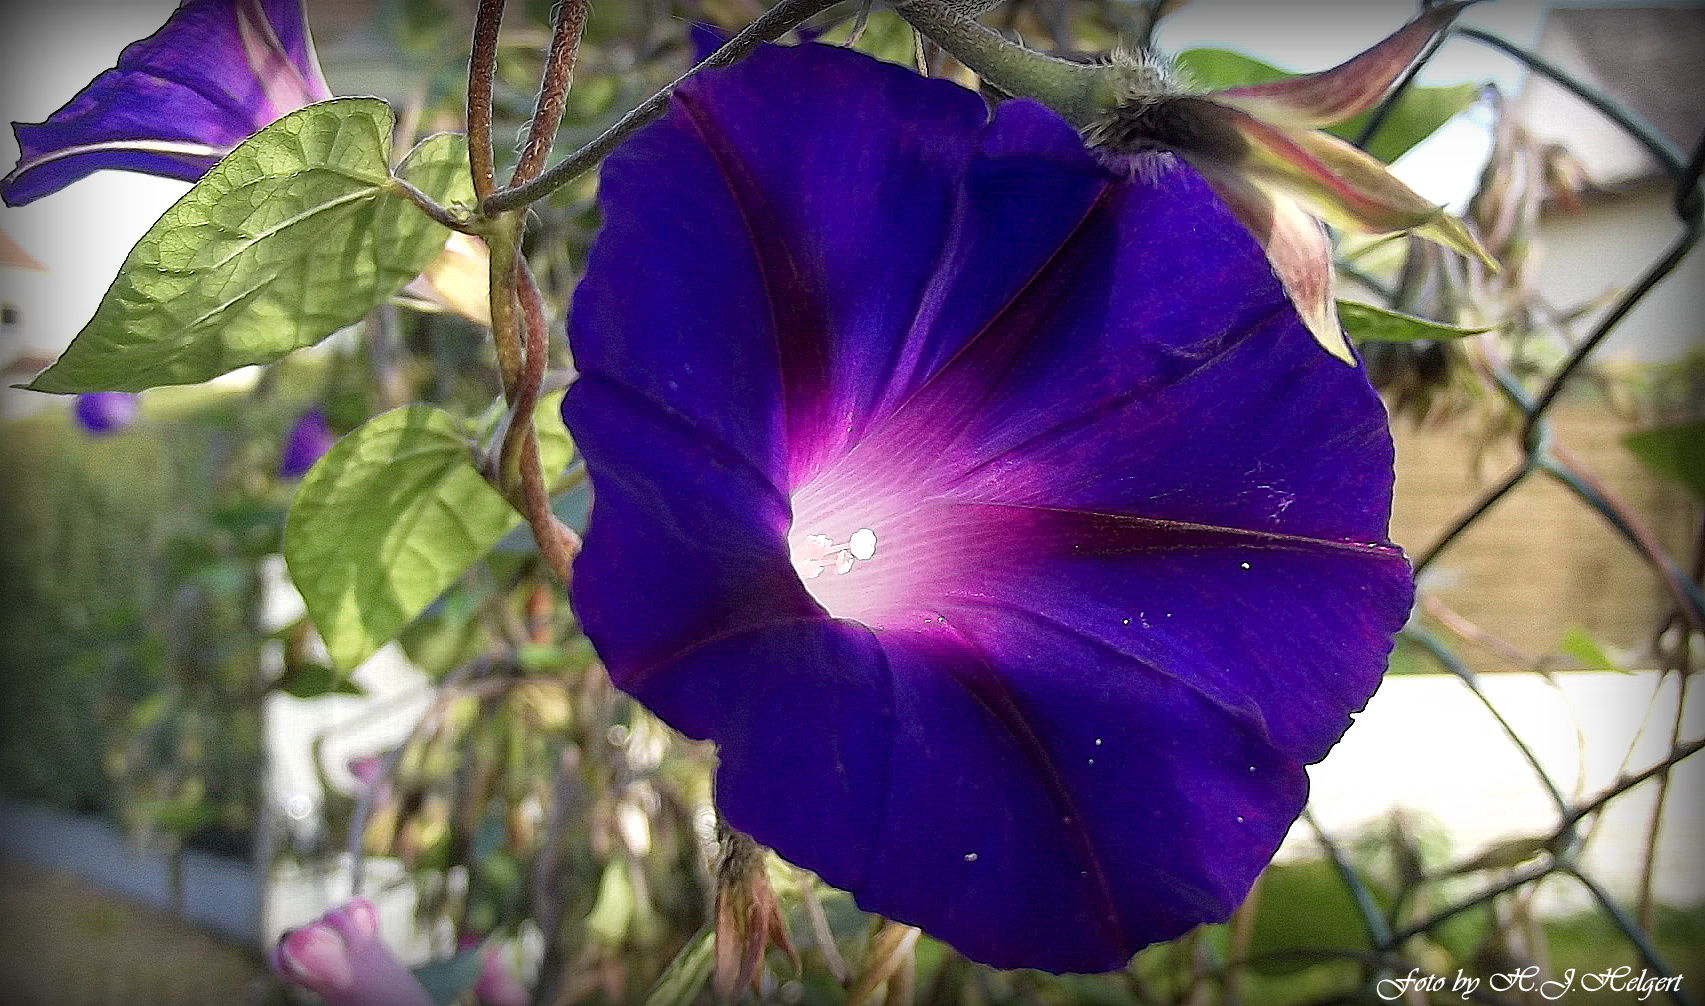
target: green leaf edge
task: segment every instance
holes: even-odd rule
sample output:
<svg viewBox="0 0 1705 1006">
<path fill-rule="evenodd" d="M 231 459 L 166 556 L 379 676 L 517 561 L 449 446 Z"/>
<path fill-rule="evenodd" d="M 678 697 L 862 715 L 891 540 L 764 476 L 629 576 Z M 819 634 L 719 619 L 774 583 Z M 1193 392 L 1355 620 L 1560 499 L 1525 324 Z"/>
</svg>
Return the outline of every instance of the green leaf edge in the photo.
<svg viewBox="0 0 1705 1006">
<path fill-rule="evenodd" d="M 109 313 L 122 310 L 116 306 L 124 295 L 135 291 L 124 282 L 130 270 L 157 270 L 157 264 L 140 261 L 140 250 L 155 243 L 205 208 L 195 197 L 211 186 L 225 184 L 226 175 L 250 167 L 246 158 L 235 163 L 228 154 L 171 206 L 132 247 L 89 322 L 84 325 L 58 360 L 20 388 L 44 393 L 73 394 L 107 390 L 142 391 L 154 387 L 203 382 L 245 366 L 267 363 L 319 342 L 392 296 L 412 277 L 403 277 L 388 289 L 376 289 L 371 304 L 314 336 L 299 336 L 295 345 L 229 366 L 225 370 L 179 380 L 132 379 L 106 380 L 104 374 L 120 365 L 94 366 L 83 360 L 88 351 L 77 346 Z M 371 183 L 372 192 L 359 198 L 392 198 L 413 204 L 394 182 L 389 166 L 395 117 L 386 101 L 371 97 L 341 97 L 311 104 L 279 118 L 242 142 L 231 153 L 271 142 L 280 133 L 293 132 L 306 117 L 327 114 L 329 106 L 352 117 L 365 113 L 372 118 L 379 141 L 379 164 L 371 176 L 357 168 L 337 167 L 348 176 Z M 425 138 L 406 155 L 396 172 L 430 193 L 439 186 L 422 183 L 421 175 L 445 165 L 445 145 L 462 140 L 458 134 L 440 133 Z M 454 184 L 450 202 L 459 194 L 472 198 L 464 145 L 448 151 Z M 435 251 L 449 235 L 449 230 L 428 220 L 422 212 L 420 221 L 429 239 L 421 244 Z M 93 360 L 113 355 L 102 345 Z M 92 369 L 104 379 L 84 376 Z M 430 256 L 424 256 L 421 268 L 430 263 Z"/>
<path fill-rule="evenodd" d="M 1701 501 L 1705 501 L 1705 417 L 1624 434 L 1621 439 L 1623 446 L 1649 471 L 1679 486 Z"/>
<path fill-rule="evenodd" d="M 1470 337 L 1492 331 L 1491 327 L 1469 327 L 1455 326 L 1356 301 L 1338 300 L 1336 304 L 1341 322 L 1352 342 L 1410 342 L 1420 340 L 1452 340 Z"/>
<path fill-rule="evenodd" d="M 282 551 L 292 579 L 304 601 L 310 621 L 319 630 L 334 668 L 345 674 L 404 631 L 429 605 L 508 534 L 523 523 L 523 519 L 498 492 L 486 485 L 474 465 L 474 449 L 457 420 L 441 409 L 414 403 L 383 413 L 335 443 L 304 477 L 285 524 Z M 306 560 L 310 568 L 319 561 L 309 548 L 305 555 L 301 505 L 319 505 L 323 484 L 333 481 L 346 460 L 363 446 L 366 438 L 393 435 L 416 423 L 424 424 L 427 433 L 443 438 L 444 461 L 479 478 L 486 491 L 474 497 L 486 499 L 505 515 L 502 527 L 475 544 L 470 556 L 450 573 L 428 599 L 404 611 L 394 628 L 366 631 L 353 644 L 342 636 L 341 616 L 347 597 L 327 598 L 309 572 L 307 584 L 298 573 Z M 560 422 L 561 391 L 544 397 L 532 413 L 540 445 L 541 463 L 548 476 L 553 468 L 565 468 L 573 457 L 573 444 Z M 362 617 L 358 622 L 364 630 L 372 622 Z"/>
</svg>

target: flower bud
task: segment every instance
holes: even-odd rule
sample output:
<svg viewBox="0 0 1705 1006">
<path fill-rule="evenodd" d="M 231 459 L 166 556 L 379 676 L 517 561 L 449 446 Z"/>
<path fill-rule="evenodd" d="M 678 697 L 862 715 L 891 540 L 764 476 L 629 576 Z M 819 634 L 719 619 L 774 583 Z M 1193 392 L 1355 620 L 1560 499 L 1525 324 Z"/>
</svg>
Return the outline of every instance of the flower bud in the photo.
<svg viewBox="0 0 1705 1006">
<path fill-rule="evenodd" d="M 531 1001 L 530 994 L 504 958 L 501 947 L 492 944 L 484 951 L 482 969 L 474 985 L 474 992 L 481 1006 L 527 1006 Z"/>
<path fill-rule="evenodd" d="M 286 932 L 275 946 L 268 962 L 278 975 L 322 997 L 331 1006 L 434 1006 L 422 986 L 379 939 L 377 914 L 371 902 L 358 897 L 302 927 Z"/>
</svg>

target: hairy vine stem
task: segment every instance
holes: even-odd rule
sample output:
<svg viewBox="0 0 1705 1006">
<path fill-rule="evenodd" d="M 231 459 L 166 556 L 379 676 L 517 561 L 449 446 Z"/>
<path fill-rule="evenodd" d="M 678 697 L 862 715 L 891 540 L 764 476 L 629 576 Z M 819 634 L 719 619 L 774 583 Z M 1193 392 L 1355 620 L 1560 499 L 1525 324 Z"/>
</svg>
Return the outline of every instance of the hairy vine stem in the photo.
<svg viewBox="0 0 1705 1006">
<path fill-rule="evenodd" d="M 547 196 L 594 167 L 627 136 L 663 113 L 676 89 L 689 78 L 705 69 L 732 63 L 762 42 L 772 40 L 793 29 L 810 17 L 834 5 L 837 0 L 785 0 L 745 28 L 708 57 L 631 110 L 615 123 L 570 155 L 529 181 L 480 198 L 480 211 L 488 216 L 523 207 Z"/>
</svg>

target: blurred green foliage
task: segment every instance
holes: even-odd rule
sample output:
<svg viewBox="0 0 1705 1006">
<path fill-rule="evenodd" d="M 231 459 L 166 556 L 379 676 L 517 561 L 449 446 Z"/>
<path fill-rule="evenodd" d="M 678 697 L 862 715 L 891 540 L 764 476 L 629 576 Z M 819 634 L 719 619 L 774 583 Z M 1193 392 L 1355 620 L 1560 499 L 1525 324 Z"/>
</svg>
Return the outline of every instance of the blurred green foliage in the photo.
<svg viewBox="0 0 1705 1006">
<path fill-rule="evenodd" d="M 146 831 L 243 843 L 257 815 L 260 732 L 259 636 L 250 620 L 255 597 L 255 559 L 275 548 L 280 505 L 236 508 L 219 475 L 245 450 L 233 396 L 199 390 L 151 394 L 139 424 L 118 434 L 89 438 L 57 407 L 5 423 L 0 449 L 0 576 L 8 596 L 0 607 L 0 780 L 11 795 L 44 800 L 68 809 L 110 813 Z"/>
</svg>

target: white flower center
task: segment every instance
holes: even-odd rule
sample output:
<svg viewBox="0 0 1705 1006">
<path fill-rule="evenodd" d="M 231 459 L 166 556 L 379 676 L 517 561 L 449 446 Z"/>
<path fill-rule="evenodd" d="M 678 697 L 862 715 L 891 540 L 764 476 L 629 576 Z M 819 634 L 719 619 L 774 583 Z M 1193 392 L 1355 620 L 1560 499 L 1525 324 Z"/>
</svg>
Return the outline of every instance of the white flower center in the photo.
<svg viewBox="0 0 1705 1006">
<path fill-rule="evenodd" d="M 877 547 L 877 536 L 874 530 L 864 526 L 853 532 L 845 543 L 836 543 L 829 535 L 813 534 L 793 538 L 790 549 L 793 565 L 802 580 L 813 580 L 829 570 L 838 575 L 850 573 L 858 563 L 873 558 Z"/>
</svg>

